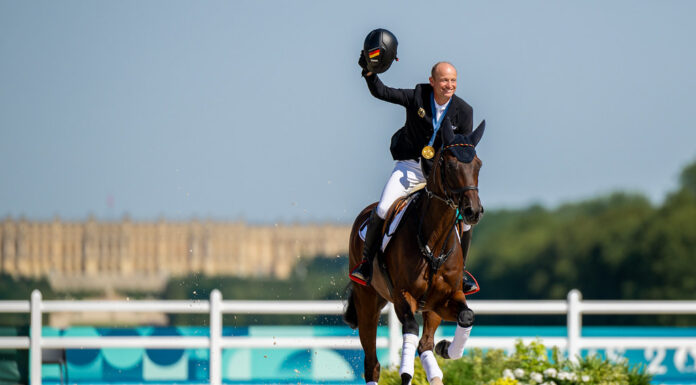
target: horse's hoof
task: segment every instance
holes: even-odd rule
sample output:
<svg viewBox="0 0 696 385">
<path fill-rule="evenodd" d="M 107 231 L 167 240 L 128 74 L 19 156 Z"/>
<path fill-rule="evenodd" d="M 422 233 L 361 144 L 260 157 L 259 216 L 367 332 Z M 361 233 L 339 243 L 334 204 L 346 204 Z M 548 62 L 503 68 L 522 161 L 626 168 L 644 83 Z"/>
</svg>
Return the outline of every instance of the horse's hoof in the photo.
<svg viewBox="0 0 696 385">
<path fill-rule="evenodd" d="M 451 344 L 451 342 L 446 340 L 441 340 L 436 344 L 435 349 L 435 353 L 442 357 L 446 359 L 450 359 L 448 352 L 448 349 Z"/>
<path fill-rule="evenodd" d="M 406 373 L 402 373 L 401 375 L 402 385 L 409 385 L 411 381 L 412 377 L 410 374 Z"/>
<path fill-rule="evenodd" d="M 444 385 L 442 379 L 439 377 L 435 377 L 430 381 L 430 385 Z"/>
<path fill-rule="evenodd" d="M 474 313 L 471 309 L 467 308 L 459 312 L 457 321 L 459 326 L 464 327 L 464 328 L 472 326 L 474 322 Z"/>
</svg>

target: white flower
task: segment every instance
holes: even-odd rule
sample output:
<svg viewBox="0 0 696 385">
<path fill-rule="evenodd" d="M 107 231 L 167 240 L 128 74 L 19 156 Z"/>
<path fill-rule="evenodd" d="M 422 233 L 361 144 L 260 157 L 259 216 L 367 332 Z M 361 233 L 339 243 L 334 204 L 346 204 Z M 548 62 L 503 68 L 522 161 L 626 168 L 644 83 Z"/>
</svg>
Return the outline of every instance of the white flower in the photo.
<svg viewBox="0 0 696 385">
<path fill-rule="evenodd" d="M 582 379 L 583 382 L 589 382 L 590 380 L 590 376 L 588 375 L 582 375 L 581 379 Z"/>
<path fill-rule="evenodd" d="M 514 379 L 514 377 L 513 372 L 509 369 L 504 369 L 503 373 L 502 374 L 504 378 L 513 379 Z"/>
<path fill-rule="evenodd" d="M 544 369 L 543 375 L 549 378 L 555 378 L 557 374 L 557 370 L 554 368 L 549 368 L 545 370 Z"/>
<path fill-rule="evenodd" d="M 556 377 L 560 380 L 569 380 L 570 378 L 569 376 L 570 374 L 571 373 L 562 371 L 558 373 L 558 377 Z"/>
<path fill-rule="evenodd" d="M 543 377 L 542 374 L 536 372 L 532 372 L 530 375 L 530 379 L 538 383 L 540 383 L 543 381 Z"/>
<path fill-rule="evenodd" d="M 557 384 L 553 381 L 547 381 L 549 382 L 544 382 L 541 384 L 539 385 L 555 385 Z"/>
<path fill-rule="evenodd" d="M 575 372 L 572 372 L 568 373 L 568 379 L 572 381 L 576 381 L 577 380 L 577 376 Z"/>
<path fill-rule="evenodd" d="M 522 378 L 525 374 L 524 370 L 520 368 L 518 368 L 513 371 L 515 377 L 518 378 Z"/>
</svg>

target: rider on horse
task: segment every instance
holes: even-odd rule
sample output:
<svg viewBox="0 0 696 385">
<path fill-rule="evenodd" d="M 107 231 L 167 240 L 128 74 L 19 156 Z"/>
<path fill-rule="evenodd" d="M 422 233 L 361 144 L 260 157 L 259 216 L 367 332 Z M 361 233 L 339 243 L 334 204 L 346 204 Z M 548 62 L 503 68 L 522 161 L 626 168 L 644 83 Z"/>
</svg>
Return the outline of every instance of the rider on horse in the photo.
<svg viewBox="0 0 696 385">
<path fill-rule="evenodd" d="M 387 31 L 383 30 L 388 34 L 387 39 L 378 37 L 374 42 L 366 42 L 365 50 L 361 51 L 358 63 L 362 69 L 362 74 L 372 95 L 379 99 L 406 107 L 406 120 L 404 126 L 392 136 L 390 149 L 393 158 L 396 162 L 393 171 L 384 188 L 378 205 L 371 213 L 365 237 L 363 252 L 364 260 L 351 271 L 350 278 L 355 282 L 365 286 L 369 285 L 372 275 L 373 260 L 379 250 L 382 230 L 387 213 L 394 201 L 409 194 L 426 181 L 425 175 L 432 167 L 432 159 L 435 149 L 442 145 L 441 131 L 452 130 L 458 134 L 468 135 L 472 133 L 473 109 L 469 104 L 454 94 L 457 86 L 457 72 L 453 65 L 447 62 L 438 62 L 432 68 L 429 83 L 417 84 L 414 89 L 398 89 L 386 87 L 376 74 L 386 71 L 396 54 L 396 38 Z M 384 55 L 380 59 L 380 51 L 370 49 L 386 43 L 388 47 L 382 47 L 392 51 L 394 56 Z M 462 237 L 462 246 L 468 248 L 469 238 Z"/>
</svg>

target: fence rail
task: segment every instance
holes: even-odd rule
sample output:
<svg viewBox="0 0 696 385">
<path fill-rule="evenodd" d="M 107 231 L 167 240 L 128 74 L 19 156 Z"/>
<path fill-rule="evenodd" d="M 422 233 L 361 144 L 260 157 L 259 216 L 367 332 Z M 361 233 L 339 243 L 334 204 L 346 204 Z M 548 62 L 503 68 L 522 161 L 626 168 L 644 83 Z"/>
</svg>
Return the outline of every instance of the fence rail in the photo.
<svg viewBox="0 0 696 385">
<path fill-rule="evenodd" d="M 210 350 L 210 385 L 221 385 L 221 356 L 223 348 L 314 348 L 361 349 L 359 339 L 355 337 L 250 337 L 244 336 L 222 337 L 222 314 L 342 314 L 345 305 L 340 301 L 223 301 L 220 291 L 212 290 L 209 301 L 152 301 L 148 300 L 120 301 L 71 301 L 43 300 L 40 291 L 34 290 L 30 301 L 0 301 L 0 313 L 30 313 L 30 337 L 0 337 L 0 349 L 30 349 L 31 385 L 41 385 L 41 367 L 42 349 L 119 348 L 152 348 L 161 349 L 206 348 Z M 579 291 L 571 290 L 565 300 L 523 301 L 469 301 L 469 305 L 477 314 L 544 315 L 554 314 L 567 316 L 567 337 L 554 337 L 541 339 L 544 344 L 566 350 L 570 359 L 577 358 L 581 349 L 606 348 L 630 349 L 635 348 L 696 348 L 696 338 L 634 337 L 627 338 L 581 337 L 582 314 L 696 314 L 696 301 L 583 301 Z M 119 336 L 97 337 L 42 337 L 42 314 L 58 312 L 149 312 L 209 314 L 210 337 L 137 337 Z M 399 360 L 399 349 L 401 345 L 401 327 L 390 303 L 382 312 L 388 314 L 389 337 L 377 337 L 377 347 L 390 349 L 387 365 L 395 365 Z M 517 339 L 513 337 L 470 338 L 467 347 L 512 349 Z M 526 343 L 533 338 L 522 338 Z"/>
</svg>

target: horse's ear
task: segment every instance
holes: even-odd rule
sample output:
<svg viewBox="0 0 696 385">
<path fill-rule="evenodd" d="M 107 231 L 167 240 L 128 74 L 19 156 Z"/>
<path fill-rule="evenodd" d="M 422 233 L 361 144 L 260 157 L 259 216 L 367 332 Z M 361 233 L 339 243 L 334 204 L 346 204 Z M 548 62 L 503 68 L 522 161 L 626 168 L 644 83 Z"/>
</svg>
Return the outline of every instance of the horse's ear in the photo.
<svg viewBox="0 0 696 385">
<path fill-rule="evenodd" d="M 476 146 L 482 137 L 485 130 L 485 121 L 484 119 L 472 133 L 469 137 L 469 138 L 474 146 Z"/>
</svg>

